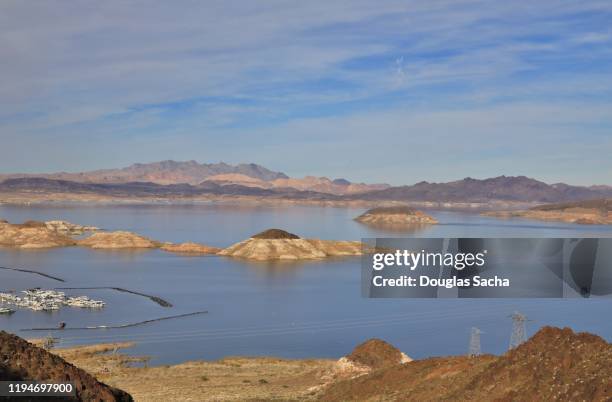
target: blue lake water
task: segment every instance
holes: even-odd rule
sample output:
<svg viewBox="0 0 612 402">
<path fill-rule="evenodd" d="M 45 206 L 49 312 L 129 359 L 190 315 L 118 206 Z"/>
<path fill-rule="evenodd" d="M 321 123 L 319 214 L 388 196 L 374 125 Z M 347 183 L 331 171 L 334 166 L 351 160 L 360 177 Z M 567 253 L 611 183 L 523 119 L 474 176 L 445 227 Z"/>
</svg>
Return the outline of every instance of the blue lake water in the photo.
<svg viewBox="0 0 612 402">
<path fill-rule="evenodd" d="M 190 257 L 157 251 L 97 251 L 77 247 L 35 251 L 0 249 L 0 266 L 35 270 L 63 278 L 65 283 L 25 273 L 0 270 L 0 290 L 56 287 L 117 286 L 159 296 L 173 303 L 174 307 L 165 309 L 142 297 L 108 290 L 74 290 L 66 293 L 106 300 L 107 306 L 99 311 L 65 308 L 55 313 L 37 312 L 20 309 L 11 316 L 0 316 L 0 328 L 27 337 L 58 336 L 63 346 L 86 343 L 135 341 L 132 353 L 150 355 L 155 363 L 171 363 L 199 359 L 215 359 L 230 355 L 271 355 L 291 358 L 314 357 L 339 357 L 349 352 L 357 344 L 373 336 L 385 339 L 415 358 L 437 355 L 464 354 L 467 350 L 470 327 L 475 326 L 483 330 L 482 347 L 484 352 L 501 353 L 507 348 L 511 327 L 509 315 L 517 309 L 529 316 L 528 331 L 530 335 L 543 325 L 569 326 L 576 330 L 593 332 L 612 341 L 611 299 L 524 300 L 450 299 L 445 300 L 363 299 L 360 294 L 360 259 L 352 258 L 296 263 L 254 263 L 214 256 Z M 115 230 L 129 230 L 163 241 L 193 241 L 224 247 L 271 227 L 278 227 L 305 237 L 348 240 L 366 237 L 612 237 L 612 227 L 539 222 L 519 219 L 501 220 L 466 213 L 430 211 L 441 223 L 414 233 L 402 233 L 373 230 L 352 220 L 364 210 L 357 208 L 207 205 L 36 206 L 0 206 L 0 217 L 13 222 L 60 219 Z M 138 327 L 119 329 L 28 332 L 20 329 L 35 327 L 53 327 L 63 320 L 68 326 L 115 325 L 189 312 L 208 309 L 208 314 L 153 323 Z"/>
</svg>

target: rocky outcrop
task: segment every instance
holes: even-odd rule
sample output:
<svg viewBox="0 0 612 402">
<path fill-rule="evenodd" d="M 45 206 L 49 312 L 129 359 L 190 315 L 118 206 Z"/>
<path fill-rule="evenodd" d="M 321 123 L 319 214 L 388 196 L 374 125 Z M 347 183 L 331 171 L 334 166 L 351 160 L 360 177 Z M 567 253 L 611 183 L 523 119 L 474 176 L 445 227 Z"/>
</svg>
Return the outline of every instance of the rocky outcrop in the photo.
<svg viewBox="0 0 612 402">
<path fill-rule="evenodd" d="M 543 205 L 526 210 L 510 211 L 496 211 L 483 213 L 482 215 L 501 218 L 519 218 L 549 221 L 555 221 L 579 224 L 594 224 L 605 225 L 612 224 L 612 199 L 599 199 L 579 202 L 568 203 L 550 204 Z"/>
<path fill-rule="evenodd" d="M 197 243 L 189 242 L 177 244 L 171 243 L 165 243 L 159 248 L 165 251 L 182 254 L 200 255 L 203 254 L 216 254 L 221 250 L 220 248 L 212 247 Z"/>
<path fill-rule="evenodd" d="M 371 209 L 354 219 L 358 222 L 374 226 L 387 227 L 401 227 L 419 225 L 426 225 L 439 223 L 438 221 L 429 215 L 422 212 L 406 206 L 393 206 L 389 207 L 380 207 Z"/>
<path fill-rule="evenodd" d="M 29 381 L 52 382 L 72 382 L 76 390 L 76 401 L 97 401 L 110 402 L 115 401 L 128 402 L 133 400 L 129 394 L 121 390 L 109 386 L 99 381 L 91 375 L 67 362 L 60 357 L 50 353 L 14 335 L 0 331 L 0 381 Z"/>
<path fill-rule="evenodd" d="M 76 243 L 80 246 L 88 247 L 96 249 L 146 249 L 159 248 L 161 243 L 131 232 L 123 231 L 117 231 L 115 232 L 106 232 L 96 233 Z"/>
<path fill-rule="evenodd" d="M 280 229 L 269 229 L 254 235 L 250 237 L 256 239 L 300 239 L 300 237 L 292 233 L 290 233 Z"/>
<path fill-rule="evenodd" d="M 94 226 L 88 226 L 80 225 L 61 220 L 53 220 L 44 222 L 46 227 L 57 232 L 70 235 L 72 236 L 81 235 L 87 232 L 91 232 L 101 230 Z"/>
<path fill-rule="evenodd" d="M 24 249 L 34 249 L 60 247 L 71 246 L 76 244 L 75 240 L 70 237 L 55 230 L 48 228 L 44 222 L 32 221 L 28 221 L 21 224 L 11 224 L 5 221 L 0 223 L 0 246 Z"/>
<path fill-rule="evenodd" d="M 255 235 L 248 239 L 220 251 L 218 255 L 255 260 L 297 260 L 318 259 L 337 256 L 353 256 L 362 254 L 362 243 L 357 241 L 339 241 L 308 239 L 302 239 L 297 236 L 279 229 L 271 229 Z"/>
<path fill-rule="evenodd" d="M 336 363 L 333 369 L 334 377 L 353 377 L 369 373 L 370 371 L 410 362 L 413 360 L 391 344 L 379 339 L 373 338 L 357 346 L 350 354 L 339 359 Z"/>
<path fill-rule="evenodd" d="M 348 360 L 354 363 L 368 367 L 371 369 L 376 369 L 406 363 L 413 360 L 407 356 L 394 346 L 380 339 L 373 338 L 357 346 L 346 358 Z"/>
</svg>

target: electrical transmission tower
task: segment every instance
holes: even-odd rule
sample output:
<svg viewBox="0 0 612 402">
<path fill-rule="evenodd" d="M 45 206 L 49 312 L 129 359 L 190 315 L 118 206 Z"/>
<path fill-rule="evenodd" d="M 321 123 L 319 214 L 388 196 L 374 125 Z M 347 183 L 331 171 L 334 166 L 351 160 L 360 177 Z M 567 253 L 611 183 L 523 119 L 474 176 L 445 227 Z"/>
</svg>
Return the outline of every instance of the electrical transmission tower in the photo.
<svg viewBox="0 0 612 402">
<path fill-rule="evenodd" d="M 509 345 L 509 350 L 514 348 L 526 341 L 526 321 L 528 321 L 526 316 L 516 311 L 515 313 L 509 316 L 513 321 L 512 332 Z"/>
<path fill-rule="evenodd" d="M 471 327 L 471 333 L 469 345 L 469 351 L 468 356 L 471 357 L 479 356 L 481 353 L 481 347 L 480 338 L 481 330 L 475 327 Z"/>
</svg>

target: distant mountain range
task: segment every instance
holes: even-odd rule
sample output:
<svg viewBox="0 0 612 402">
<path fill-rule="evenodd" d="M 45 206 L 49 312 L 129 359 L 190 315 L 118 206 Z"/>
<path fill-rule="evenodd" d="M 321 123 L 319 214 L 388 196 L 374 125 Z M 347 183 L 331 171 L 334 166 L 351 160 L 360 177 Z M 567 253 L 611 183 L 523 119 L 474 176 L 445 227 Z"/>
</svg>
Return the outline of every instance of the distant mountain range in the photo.
<svg viewBox="0 0 612 402">
<path fill-rule="evenodd" d="M 168 160 L 145 164 L 137 163 L 125 168 L 98 170 L 78 173 L 20 174 L 0 175 L 0 181 L 8 179 L 37 178 L 68 181 L 80 183 L 111 184 L 120 184 L 140 182 L 165 185 L 188 184 L 197 186 L 205 182 L 217 183 L 223 185 L 237 185 L 263 189 L 290 188 L 307 191 L 314 191 L 332 194 L 351 194 L 389 188 L 387 184 L 374 184 L 352 183 L 344 179 L 338 179 L 332 180 L 325 177 L 317 177 L 309 176 L 301 179 L 292 178 L 281 172 L 273 171 L 256 164 L 246 164 L 230 165 L 222 162 L 209 164 L 192 161 L 180 162 Z"/>
<path fill-rule="evenodd" d="M 47 174 L 21 174 L 5 175 L 6 178 L 35 177 L 41 177 L 51 179 L 66 180 L 79 182 L 106 183 L 149 182 L 159 184 L 198 184 L 209 177 L 226 174 L 238 174 L 266 181 L 278 179 L 287 179 L 288 175 L 278 172 L 274 172 L 256 164 L 241 164 L 233 166 L 225 163 L 201 164 L 195 161 L 178 162 L 170 160 L 143 164 L 137 163 L 125 168 L 96 170 L 78 173 L 68 173 L 64 172 Z"/>
<path fill-rule="evenodd" d="M 406 202 L 483 203 L 494 201 L 534 203 L 548 203 L 576 201 L 612 197 L 612 186 L 574 186 L 561 183 L 549 184 L 523 176 L 501 176 L 482 180 L 470 178 L 444 183 L 421 182 L 411 185 L 392 187 L 386 184 L 352 183 L 344 179 L 331 179 L 324 177 L 291 178 L 282 172 L 277 172 L 255 164 L 230 165 L 225 163 L 203 164 L 193 161 L 184 162 L 164 161 L 146 164 L 137 164 L 121 169 L 108 169 L 80 173 L 22 174 L 0 175 L 0 193 L 25 192 L 94 194 L 125 197 L 166 196 L 231 195 L 338 201 L 402 201 Z"/>
<path fill-rule="evenodd" d="M 485 202 L 493 200 L 548 203 L 612 197 L 612 187 L 608 186 L 573 186 L 561 183 L 551 185 L 525 176 L 500 176 L 481 180 L 470 178 L 444 183 L 431 183 L 423 181 L 413 185 L 392 187 L 383 190 L 375 191 L 360 195 L 360 198 L 370 200 L 399 200 L 453 202 Z"/>
</svg>

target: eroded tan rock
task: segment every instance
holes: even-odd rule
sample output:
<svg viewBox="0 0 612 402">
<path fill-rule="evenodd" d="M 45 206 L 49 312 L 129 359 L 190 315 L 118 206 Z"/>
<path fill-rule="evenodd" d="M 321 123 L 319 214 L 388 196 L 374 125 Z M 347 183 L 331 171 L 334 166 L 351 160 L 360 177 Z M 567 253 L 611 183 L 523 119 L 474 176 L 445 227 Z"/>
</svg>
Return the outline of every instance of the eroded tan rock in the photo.
<svg viewBox="0 0 612 402">
<path fill-rule="evenodd" d="M 160 248 L 165 251 L 176 253 L 185 254 L 216 254 L 221 250 L 220 248 L 212 247 L 197 243 L 189 242 L 176 244 L 172 243 L 164 243 Z"/>
<path fill-rule="evenodd" d="M 354 256 L 362 254 L 362 243 L 358 241 L 340 241 L 309 239 L 302 239 L 297 236 L 279 229 L 270 229 L 220 251 L 218 255 L 242 258 L 256 260 L 293 260 L 316 259 L 337 256 Z"/>
<path fill-rule="evenodd" d="M 11 224 L 5 221 L 0 223 L 0 246 L 24 249 L 32 249 L 47 248 L 71 246 L 76 244 L 75 240 L 64 234 L 58 232 L 47 227 L 44 222 L 30 221 L 20 224 Z"/>
<path fill-rule="evenodd" d="M 439 223 L 436 219 L 425 213 L 406 206 L 393 206 L 389 207 L 379 207 L 371 209 L 354 219 L 361 223 L 376 226 L 382 226 L 397 227 L 415 225 L 424 225 L 435 224 Z"/>
<path fill-rule="evenodd" d="M 79 246 L 89 247 L 96 249 L 125 249 L 148 248 L 156 248 L 160 247 L 160 243 L 141 235 L 125 231 L 117 231 L 113 232 L 106 232 L 96 233 L 84 239 L 76 241 Z"/>
<path fill-rule="evenodd" d="M 311 389 L 316 392 L 337 381 L 351 379 L 368 374 L 372 371 L 411 362 L 413 360 L 391 344 L 379 339 L 373 338 L 355 347 L 350 354 L 341 358 L 335 362 L 333 366 L 322 375 L 323 385 Z"/>
<path fill-rule="evenodd" d="M 52 230 L 62 233 L 70 235 L 81 235 L 87 232 L 91 232 L 101 230 L 94 226 L 86 226 L 72 223 L 67 221 L 59 220 L 53 220 L 44 222 L 46 227 Z"/>
</svg>

